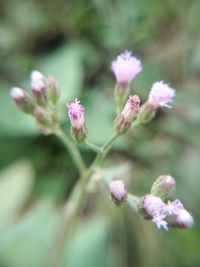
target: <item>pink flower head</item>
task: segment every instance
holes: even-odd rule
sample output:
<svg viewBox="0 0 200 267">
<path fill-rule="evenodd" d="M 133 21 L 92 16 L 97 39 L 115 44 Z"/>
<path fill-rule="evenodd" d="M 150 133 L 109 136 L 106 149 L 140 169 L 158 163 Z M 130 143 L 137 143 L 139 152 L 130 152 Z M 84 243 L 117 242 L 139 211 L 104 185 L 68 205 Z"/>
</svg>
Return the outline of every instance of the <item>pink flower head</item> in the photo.
<svg viewBox="0 0 200 267">
<path fill-rule="evenodd" d="M 84 107 L 81 105 L 79 100 L 77 99 L 75 99 L 75 101 L 68 104 L 67 103 L 68 113 L 72 127 L 76 129 L 82 129 L 82 128 L 84 125 Z"/>
<path fill-rule="evenodd" d="M 169 221 L 172 225 L 173 226 L 181 228 L 189 228 L 194 224 L 194 220 L 190 213 L 186 210 L 181 202 L 177 199 L 171 202 L 169 201 L 166 206 L 166 212 L 168 221 Z"/>
<path fill-rule="evenodd" d="M 142 207 L 145 211 L 147 215 L 151 218 L 153 223 L 155 223 L 158 228 L 163 228 L 168 231 L 168 224 L 172 226 L 178 227 L 181 228 L 189 228 L 194 224 L 194 220 L 190 213 L 186 210 L 181 202 L 177 199 L 173 201 L 168 201 L 168 203 L 163 202 L 160 198 L 152 195 L 146 195 L 143 199 L 142 203 Z"/>
<path fill-rule="evenodd" d="M 175 90 L 172 88 L 167 84 L 162 81 L 160 81 L 154 83 L 151 89 L 148 100 L 148 103 L 156 108 L 157 108 L 160 106 L 166 107 L 170 108 L 171 106 L 168 104 L 172 102 L 172 99 L 175 95 Z"/>
<path fill-rule="evenodd" d="M 142 68 L 140 60 L 139 60 L 135 57 L 131 55 L 133 54 L 129 51 L 124 51 L 124 52 L 117 56 L 116 60 L 113 61 L 111 65 L 111 68 L 115 76 L 117 82 L 120 86 L 125 87 L 129 84 L 136 75 L 141 72 Z"/>
<path fill-rule="evenodd" d="M 151 218 L 153 223 L 160 229 L 161 227 L 165 229 L 166 230 L 168 230 L 168 225 L 165 219 L 166 215 L 165 212 L 165 208 L 166 204 L 158 197 L 151 195 L 146 195 L 143 200 L 143 208 L 147 214 Z"/>
</svg>

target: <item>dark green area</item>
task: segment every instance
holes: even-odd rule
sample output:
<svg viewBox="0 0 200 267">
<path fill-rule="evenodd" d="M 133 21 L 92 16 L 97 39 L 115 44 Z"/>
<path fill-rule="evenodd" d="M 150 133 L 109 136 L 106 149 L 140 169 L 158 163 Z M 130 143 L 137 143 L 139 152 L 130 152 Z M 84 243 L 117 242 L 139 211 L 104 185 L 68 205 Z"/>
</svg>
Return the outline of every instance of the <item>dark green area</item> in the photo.
<svg viewBox="0 0 200 267">
<path fill-rule="evenodd" d="M 55 240 L 63 205 L 78 178 L 78 174 L 67 152 L 56 137 L 40 135 L 32 118 L 18 111 L 10 99 L 9 92 L 12 85 L 28 89 L 28 77 L 31 70 L 36 69 L 47 75 L 52 73 L 57 79 L 61 89 L 60 111 L 62 115 L 63 128 L 69 134 L 69 122 L 66 114 L 65 103 L 79 97 L 86 110 L 85 114 L 90 140 L 100 145 L 108 139 L 112 133 L 113 122 L 115 115 L 115 107 L 113 96 L 114 79 L 109 65 L 119 52 L 129 48 L 142 61 L 143 71 L 133 82 L 132 91 L 138 94 L 145 101 L 152 83 L 161 80 L 168 82 L 178 91 L 172 109 L 159 110 L 156 117 L 150 124 L 139 127 L 117 143 L 103 165 L 110 168 L 128 161 L 132 166 L 131 171 L 114 172 L 117 178 L 126 177 L 130 192 L 142 195 L 147 193 L 154 179 L 162 174 L 171 174 L 177 180 L 177 190 L 176 195 L 192 213 L 195 219 L 195 225 L 190 231 L 172 230 L 166 232 L 157 230 L 150 222 L 143 221 L 138 215 L 127 209 L 123 210 L 114 207 L 110 200 L 107 192 L 91 194 L 84 215 L 80 220 L 76 235 L 63 260 L 63 266 L 72 267 L 161 267 L 196 267 L 200 265 L 200 225 L 199 220 L 200 184 L 199 180 L 200 166 L 200 54 L 200 21 L 199 17 L 200 1 L 196 0 L 129 0 L 125 1 L 95 0 L 39 0 L 0 0 L 0 166 L 2 170 L 0 174 L 0 267 L 43 267 Z M 79 147 L 88 165 L 94 157 L 94 153 Z"/>
</svg>

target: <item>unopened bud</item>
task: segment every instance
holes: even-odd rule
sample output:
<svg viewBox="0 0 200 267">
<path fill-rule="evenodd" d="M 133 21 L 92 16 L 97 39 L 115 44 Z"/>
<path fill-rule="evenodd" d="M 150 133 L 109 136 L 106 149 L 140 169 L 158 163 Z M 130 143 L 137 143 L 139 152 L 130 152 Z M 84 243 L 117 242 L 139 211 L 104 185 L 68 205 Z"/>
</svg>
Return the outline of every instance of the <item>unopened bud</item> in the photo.
<svg viewBox="0 0 200 267">
<path fill-rule="evenodd" d="M 136 95 L 132 95 L 134 96 L 129 96 L 129 98 L 126 103 L 124 108 L 121 113 L 117 118 L 115 122 L 115 131 L 119 134 L 125 133 L 128 130 L 137 114 L 139 110 L 140 106 L 140 98 Z"/>
<path fill-rule="evenodd" d="M 81 105 L 79 100 L 77 99 L 74 100 L 76 101 L 69 103 L 71 104 L 67 104 L 68 113 L 70 120 L 71 124 L 72 134 L 78 143 L 82 143 L 85 140 L 87 132 L 84 120 L 84 107 Z"/>
<path fill-rule="evenodd" d="M 52 121 L 50 116 L 46 110 L 42 107 L 38 107 L 40 106 L 36 107 L 34 111 L 34 115 L 38 123 L 43 126 L 48 127 L 52 126 Z"/>
<path fill-rule="evenodd" d="M 112 181 L 109 185 L 109 191 L 111 195 L 112 199 L 115 203 L 116 205 L 121 206 L 124 202 L 125 204 L 125 202 L 127 198 L 127 190 L 123 181 L 121 180 L 115 180 L 117 181 Z"/>
<path fill-rule="evenodd" d="M 166 199 L 168 197 L 175 191 L 176 187 L 176 182 L 174 178 L 168 175 L 162 175 L 158 177 L 153 184 L 151 190 L 151 194 L 152 194 L 161 198 L 162 199 Z"/>
<path fill-rule="evenodd" d="M 16 87 L 13 87 L 11 90 L 11 94 L 10 92 L 11 97 L 18 107 L 23 111 L 27 113 L 31 114 L 33 113 L 34 105 L 33 101 L 30 97 L 25 91 L 20 88 Z"/>
<path fill-rule="evenodd" d="M 46 106 L 47 102 L 47 97 L 46 93 L 47 91 L 47 87 L 46 83 L 45 78 L 39 71 L 32 71 L 31 74 L 31 89 L 34 96 L 38 104 L 42 106 Z"/>
<path fill-rule="evenodd" d="M 51 101 L 55 104 L 56 104 L 59 98 L 60 94 L 60 92 L 57 81 L 53 76 L 49 76 L 47 81 L 48 85 L 48 96 Z"/>
</svg>

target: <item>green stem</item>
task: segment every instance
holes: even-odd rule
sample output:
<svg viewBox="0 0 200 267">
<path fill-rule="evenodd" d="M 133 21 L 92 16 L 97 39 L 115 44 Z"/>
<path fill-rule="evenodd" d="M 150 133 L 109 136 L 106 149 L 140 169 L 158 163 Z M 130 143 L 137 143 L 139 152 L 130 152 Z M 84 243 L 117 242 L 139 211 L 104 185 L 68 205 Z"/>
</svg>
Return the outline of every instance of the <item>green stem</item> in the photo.
<svg viewBox="0 0 200 267">
<path fill-rule="evenodd" d="M 76 186 L 67 202 L 67 204 L 69 207 L 67 214 L 67 217 L 63 218 L 64 222 L 63 220 L 61 227 L 57 230 L 59 231 L 57 237 L 57 238 L 52 249 L 52 256 L 50 257 L 50 261 L 47 266 L 55 267 L 60 266 L 61 260 L 63 259 L 64 251 L 64 250 L 66 246 L 66 242 L 67 238 L 69 240 L 72 235 L 77 224 L 78 217 L 82 210 L 84 206 L 83 205 L 87 196 L 86 192 L 89 179 L 92 172 L 92 168 L 89 168 L 83 175 Z"/>
<path fill-rule="evenodd" d="M 63 143 L 69 152 L 74 162 L 78 169 L 80 174 L 83 175 L 83 174 L 86 169 L 85 163 L 84 162 L 79 151 L 74 144 L 70 141 L 61 128 L 57 128 L 54 133 Z"/>
<path fill-rule="evenodd" d="M 127 201 L 128 206 L 138 213 L 138 209 L 140 202 L 140 197 L 136 196 L 132 194 L 128 194 Z"/>
<path fill-rule="evenodd" d="M 101 151 L 102 149 L 98 146 L 89 142 L 90 141 L 85 140 L 84 143 L 85 146 L 90 149 L 94 151 L 94 152 L 98 152 L 97 153 Z"/>
</svg>

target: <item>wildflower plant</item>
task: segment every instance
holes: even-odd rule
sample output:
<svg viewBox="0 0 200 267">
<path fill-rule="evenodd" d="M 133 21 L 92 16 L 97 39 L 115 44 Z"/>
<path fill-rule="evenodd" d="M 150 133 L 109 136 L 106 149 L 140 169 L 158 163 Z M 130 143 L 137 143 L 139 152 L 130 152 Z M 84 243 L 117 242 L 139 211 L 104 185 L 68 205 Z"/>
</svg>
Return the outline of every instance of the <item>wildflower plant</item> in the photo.
<svg viewBox="0 0 200 267">
<path fill-rule="evenodd" d="M 116 102 L 117 112 L 116 118 L 114 122 L 113 134 L 104 145 L 98 146 L 88 141 L 87 136 L 87 128 L 84 114 L 85 109 L 82 103 L 77 99 L 70 102 L 66 99 L 66 107 L 71 127 L 72 140 L 61 127 L 58 109 L 58 103 L 60 95 L 60 91 L 57 80 L 53 76 L 46 77 L 38 71 L 32 71 L 30 82 L 31 94 L 19 88 L 15 87 L 11 89 L 11 97 L 17 106 L 24 112 L 34 117 L 38 127 L 44 134 L 54 134 L 61 140 L 67 149 L 80 175 L 80 178 L 67 201 L 69 207 L 63 234 L 59 240 L 57 256 L 57 261 L 62 253 L 66 241 L 75 228 L 79 216 L 86 200 L 89 185 L 92 181 L 94 174 L 98 172 L 104 159 L 117 139 L 126 134 L 129 129 L 133 129 L 141 124 L 148 123 L 155 115 L 158 108 L 171 108 L 172 102 L 176 91 L 163 81 L 158 81 L 153 84 L 147 99 L 142 105 L 139 96 L 130 94 L 130 85 L 132 81 L 142 70 L 142 66 L 140 60 L 134 57 L 130 51 L 126 51 L 118 55 L 111 65 L 111 68 L 115 77 L 116 81 L 114 92 L 114 98 Z M 174 178 L 169 175 L 162 175 L 157 178 L 152 185 L 150 192 L 143 196 L 136 196 L 129 192 L 123 180 L 117 180 L 109 181 L 102 175 L 100 182 L 106 184 L 108 189 L 108 195 L 115 204 L 120 207 L 127 205 L 145 219 L 150 220 L 160 229 L 168 230 L 169 227 L 186 228 L 190 228 L 194 222 L 192 215 L 186 210 L 179 199 L 169 200 L 176 187 L 176 182 Z M 88 167 L 76 145 L 77 143 L 95 152 L 96 156 Z M 55 262 L 54 266 L 57 266 Z"/>
</svg>

